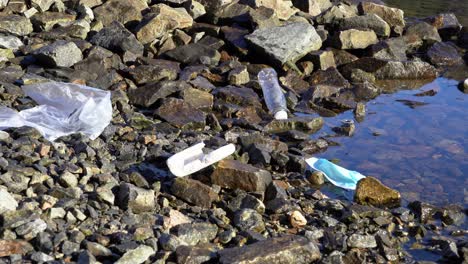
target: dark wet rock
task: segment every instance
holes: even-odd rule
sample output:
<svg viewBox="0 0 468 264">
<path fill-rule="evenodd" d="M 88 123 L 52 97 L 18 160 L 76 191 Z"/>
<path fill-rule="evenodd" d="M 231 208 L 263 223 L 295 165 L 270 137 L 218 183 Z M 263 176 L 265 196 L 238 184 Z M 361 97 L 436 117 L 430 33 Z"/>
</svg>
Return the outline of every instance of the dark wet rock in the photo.
<svg viewBox="0 0 468 264">
<path fill-rule="evenodd" d="M 336 65 L 337 67 L 350 63 L 359 59 L 358 57 L 348 52 L 348 51 L 336 49 L 330 49 L 333 51 Z"/>
<path fill-rule="evenodd" d="M 213 12 L 228 4 L 232 2 L 232 0 L 198 0 L 205 8 L 207 12 Z"/>
<path fill-rule="evenodd" d="M 279 78 L 280 81 L 282 85 L 299 94 L 301 94 L 305 92 L 310 89 L 310 84 L 304 80 L 303 80 L 301 76 L 294 72 L 288 72 L 286 76 L 283 76 Z"/>
<path fill-rule="evenodd" d="M 335 47 L 341 49 L 364 49 L 371 45 L 376 44 L 378 41 L 377 36 L 374 31 L 370 30 L 365 30 L 349 29 L 347 30 L 339 31 L 332 36 L 331 40 L 331 44 Z"/>
<path fill-rule="evenodd" d="M 61 41 L 57 41 L 51 44 L 34 51 L 34 55 L 38 61 L 47 66 L 52 67 L 70 67 L 84 58 L 81 51 L 74 42 Z"/>
<path fill-rule="evenodd" d="M 445 40 L 449 40 L 452 36 L 457 36 L 462 28 L 462 26 L 459 22 L 455 14 L 451 13 L 443 13 L 425 19 L 426 22 L 432 25 L 437 28 L 440 36 Z"/>
<path fill-rule="evenodd" d="M 17 15 L 3 15 L 1 16 L 0 17 L 0 32 L 8 33 L 19 36 L 25 36 L 33 32 L 33 26 L 29 19 L 25 17 Z"/>
<path fill-rule="evenodd" d="M 460 32 L 458 36 L 458 45 L 463 48 L 467 49 L 468 47 L 468 28 L 464 27 Z"/>
<path fill-rule="evenodd" d="M 306 1 L 300 0 L 294 0 L 292 1 L 294 6 L 302 11 L 314 16 L 320 15 L 323 12 L 329 8 L 333 6 L 330 0 L 322 0 L 318 1 L 312 0 L 304 0 Z"/>
<path fill-rule="evenodd" d="M 170 32 L 176 29 L 180 29 L 190 27 L 192 26 L 193 20 L 191 16 L 187 12 L 184 8 L 173 8 L 167 5 L 163 4 L 156 4 L 151 7 L 151 13 L 149 13 L 137 27 L 136 32 L 136 36 L 139 41 L 143 44 L 148 44 Z"/>
<path fill-rule="evenodd" d="M 101 21 L 104 26 L 112 25 L 113 21 L 117 21 L 120 23 L 125 24 L 142 20 L 142 11 L 148 8 L 147 2 L 140 0 L 133 0 L 129 1 L 121 0 L 110 0 L 101 5 L 93 10 L 97 21 Z"/>
<path fill-rule="evenodd" d="M 348 18 L 352 17 L 357 16 L 358 11 L 356 7 L 354 6 L 343 3 L 339 3 L 338 5 L 335 5 L 318 16 L 316 19 L 319 24 L 331 24 L 336 21 L 340 19 Z"/>
<path fill-rule="evenodd" d="M 331 67 L 336 67 L 336 65 L 333 52 L 329 50 L 325 51 L 322 50 L 309 53 L 309 55 L 314 65 L 315 66 L 322 70 L 326 70 Z"/>
<path fill-rule="evenodd" d="M 401 201 L 401 197 L 399 192 L 388 187 L 384 185 L 378 180 L 372 177 L 366 177 L 358 182 L 355 194 L 354 199 L 357 203 L 365 205 L 371 205 L 381 207 L 395 207 L 399 206 Z"/>
<path fill-rule="evenodd" d="M 155 254 L 155 250 L 151 247 L 145 245 L 141 245 L 136 248 L 128 251 L 118 260 L 114 263 L 119 264 L 126 264 L 139 263 L 137 264 L 143 263 L 147 260 L 154 254 Z"/>
<path fill-rule="evenodd" d="M 411 210 L 419 219 L 422 223 L 426 223 L 429 220 L 433 218 L 433 217 L 439 210 L 438 208 L 430 204 L 418 201 L 413 201 L 415 202 L 411 202 L 408 206 Z"/>
<path fill-rule="evenodd" d="M 402 36 L 397 38 L 391 38 L 386 40 L 382 40 L 378 43 L 370 47 L 372 57 L 380 59 L 393 60 L 402 61 L 406 61 L 407 57 L 406 52 L 408 48 L 407 42 Z"/>
<path fill-rule="evenodd" d="M 438 245 L 440 248 L 442 252 L 441 252 L 444 258 L 448 260 L 455 260 L 455 261 L 460 258 L 460 256 L 458 252 L 457 245 L 453 240 L 447 237 L 440 236 L 436 236 L 431 239 L 431 243 L 434 245 Z"/>
<path fill-rule="evenodd" d="M 163 101 L 161 106 L 155 111 L 155 115 L 156 115 L 168 122 L 176 127 L 186 130 L 192 129 L 193 130 L 197 130 L 204 129 L 206 120 L 206 114 L 190 105 L 183 100 L 174 98 L 168 98 Z"/>
<path fill-rule="evenodd" d="M 437 30 L 437 28 L 425 22 L 419 22 L 412 25 L 408 26 L 407 30 L 406 28 L 405 36 L 411 36 L 419 38 L 421 40 L 428 45 L 433 44 L 437 42 L 441 42 L 442 40 Z"/>
<path fill-rule="evenodd" d="M 250 106 L 261 107 L 260 99 L 257 93 L 253 89 L 245 87 L 227 86 L 226 87 L 218 88 L 212 93 L 218 98 L 228 103 L 236 104 L 242 106 Z"/>
<path fill-rule="evenodd" d="M 318 117 L 295 117 L 285 120 L 274 120 L 265 126 L 265 131 L 272 133 L 278 133 L 293 130 L 307 131 L 311 133 L 314 133 L 322 128 L 324 122 L 322 118 Z"/>
<path fill-rule="evenodd" d="M 233 224 L 242 231 L 248 231 L 263 232 L 265 229 L 265 225 L 263 221 L 262 217 L 256 210 L 250 209 L 242 209 L 235 212 L 235 213 L 233 221 Z"/>
<path fill-rule="evenodd" d="M 439 66 L 448 66 L 459 65 L 464 63 L 462 58 L 459 54 L 454 44 L 447 42 L 438 42 L 433 45 L 429 48 L 427 52 L 427 56 L 432 64 Z"/>
<path fill-rule="evenodd" d="M 177 178 L 174 182 L 171 187 L 171 193 L 176 196 L 188 202 L 204 208 L 210 208 L 212 203 L 213 202 L 219 199 L 218 195 L 214 192 L 212 188 L 196 180 L 189 179 L 185 178 Z"/>
<path fill-rule="evenodd" d="M 355 125 L 353 120 L 344 120 L 343 122 L 342 120 L 342 125 L 338 127 L 333 127 L 332 130 L 336 133 L 350 137 L 353 136 L 355 129 Z"/>
<path fill-rule="evenodd" d="M 354 93 L 356 97 L 356 99 L 365 101 L 373 99 L 377 97 L 381 92 L 381 88 L 369 82 L 364 82 L 362 83 L 358 83 L 354 85 L 353 90 Z"/>
<path fill-rule="evenodd" d="M 307 178 L 307 179 L 312 185 L 317 186 L 323 185 L 325 181 L 325 178 L 323 173 L 319 171 L 315 171 L 310 173 L 306 176 Z"/>
<path fill-rule="evenodd" d="M 163 62 L 155 65 L 142 65 L 135 68 L 130 71 L 130 74 L 135 81 L 138 85 L 145 84 L 151 82 L 155 82 L 163 80 L 176 80 L 177 76 L 180 69 L 177 63 L 167 62 L 167 63 Z"/>
<path fill-rule="evenodd" d="M 393 8 L 369 2 L 360 2 L 359 7 L 360 13 L 365 15 L 369 14 L 373 14 L 377 15 L 381 18 L 388 23 L 392 30 L 398 34 L 402 33 L 405 26 L 404 13 L 401 9 Z"/>
<path fill-rule="evenodd" d="M 279 65 L 282 65 L 288 62 L 295 62 L 311 51 L 317 50 L 322 46 L 322 41 L 312 25 L 298 22 L 276 27 L 258 29 L 246 37 L 246 39 L 251 46 L 258 52 L 264 56 L 268 60 Z"/>
<path fill-rule="evenodd" d="M 176 61 L 180 62 L 184 64 L 200 64 L 198 63 L 209 65 L 217 65 L 219 61 L 221 56 L 217 50 L 208 46 L 203 45 L 194 43 L 178 47 L 165 53 L 166 56 Z"/>
<path fill-rule="evenodd" d="M 313 243 L 302 237 L 290 235 L 276 238 L 272 238 L 242 247 L 221 250 L 218 253 L 220 257 L 219 262 L 222 263 L 242 263 L 246 262 L 251 263 L 292 263 L 310 263 L 318 260 L 321 256 L 317 246 Z"/>
<path fill-rule="evenodd" d="M 345 77 L 351 77 L 351 73 L 356 69 L 359 69 L 369 73 L 373 73 L 378 80 L 402 80 L 409 79 L 407 80 L 416 79 L 429 79 L 437 77 L 437 70 L 430 64 L 417 59 L 410 61 L 391 61 L 380 59 L 365 57 L 341 67 L 341 71 Z"/>
<path fill-rule="evenodd" d="M 216 168 L 211 176 L 211 182 L 222 187 L 233 189 L 239 189 L 251 192 L 264 192 L 272 180 L 271 175 L 268 171 L 259 169 L 251 165 L 245 164 L 235 160 L 223 160 L 217 164 Z"/>
<path fill-rule="evenodd" d="M 95 35 L 91 38 L 90 42 L 94 44 L 105 48 L 115 52 L 121 53 L 130 52 L 136 55 L 141 55 L 143 52 L 143 44 L 139 43 L 135 36 L 122 25 L 118 22 L 113 22 L 108 26 L 103 28 Z"/>
<path fill-rule="evenodd" d="M 466 215 L 462 208 L 460 206 L 454 205 L 450 205 L 452 206 L 443 207 L 441 215 L 442 213 L 441 218 L 444 223 L 448 225 L 460 225 L 466 222 Z"/>
<path fill-rule="evenodd" d="M 310 78 L 308 80 L 310 84 L 317 86 L 321 85 L 335 87 L 338 89 L 348 88 L 351 86 L 350 84 L 341 74 L 336 68 L 329 68 L 326 70 L 319 70 L 312 74 Z"/>
<path fill-rule="evenodd" d="M 375 14 L 367 14 L 367 15 L 351 17 L 338 20 L 337 25 L 338 29 L 341 30 L 355 29 L 360 30 L 371 30 L 375 32 L 379 37 L 388 37 L 390 34 L 390 26 L 381 18 Z"/>
<path fill-rule="evenodd" d="M 149 190 L 138 187 L 128 183 L 122 183 L 119 188 L 119 197 L 118 195 L 119 205 L 124 209 L 131 209 L 133 213 L 138 213 L 150 211 L 154 210 L 155 204 L 155 197 L 154 190 Z"/>
<path fill-rule="evenodd" d="M 154 104 L 157 100 L 165 98 L 170 95 L 190 88 L 190 85 L 185 82 L 179 81 L 161 81 L 154 83 L 150 83 L 144 86 L 138 87 L 140 88 L 130 90 L 128 94 L 131 104 L 140 105 L 145 107 L 149 107 Z"/>
</svg>

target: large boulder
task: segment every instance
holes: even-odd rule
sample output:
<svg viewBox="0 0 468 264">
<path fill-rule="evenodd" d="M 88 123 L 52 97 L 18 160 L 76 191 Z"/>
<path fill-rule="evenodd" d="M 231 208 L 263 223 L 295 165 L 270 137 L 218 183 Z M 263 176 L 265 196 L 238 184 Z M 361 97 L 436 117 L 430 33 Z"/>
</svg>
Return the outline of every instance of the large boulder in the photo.
<svg viewBox="0 0 468 264">
<path fill-rule="evenodd" d="M 427 56 L 430 62 L 435 65 L 440 66 L 450 66 L 464 64 L 463 60 L 455 46 L 455 45 L 448 42 L 438 42 L 431 46 L 427 52 Z"/>
<path fill-rule="evenodd" d="M 312 25 L 305 23 L 298 22 L 276 27 L 258 29 L 251 34 L 245 37 L 249 44 L 258 52 L 263 55 L 269 60 L 275 64 L 282 65 L 288 62 L 295 62 L 310 52 L 317 50 L 321 47 L 322 41 Z"/>
<path fill-rule="evenodd" d="M 378 36 L 383 37 L 389 37 L 391 29 L 387 22 L 375 14 L 366 14 L 368 15 L 350 17 L 338 20 L 337 25 L 339 30 L 355 29 L 362 30 L 371 30 L 375 32 Z"/>
<path fill-rule="evenodd" d="M 399 192 L 388 187 L 384 185 L 378 180 L 372 177 L 367 177 L 360 180 L 357 185 L 354 200 L 356 202 L 363 205 L 370 205 L 380 207 L 396 207 L 400 206 L 401 197 Z"/>
<path fill-rule="evenodd" d="M 434 43 L 442 41 L 442 40 L 437 30 L 437 28 L 425 22 L 419 22 L 412 25 L 408 26 L 407 30 L 406 28 L 405 36 L 418 38 L 420 40 L 424 43 L 428 45 L 430 45 Z"/>
</svg>

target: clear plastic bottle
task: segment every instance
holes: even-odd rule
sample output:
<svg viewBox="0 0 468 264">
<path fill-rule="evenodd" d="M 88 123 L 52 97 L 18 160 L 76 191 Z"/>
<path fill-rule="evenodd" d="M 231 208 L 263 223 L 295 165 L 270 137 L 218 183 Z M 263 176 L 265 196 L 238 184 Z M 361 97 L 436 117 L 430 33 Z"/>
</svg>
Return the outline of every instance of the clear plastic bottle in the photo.
<svg viewBox="0 0 468 264">
<path fill-rule="evenodd" d="M 276 71 L 272 68 L 265 68 L 260 71 L 258 75 L 258 79 L 263 91 L 264 99 L 268 108 L 275 118 L 279 120 L 288 118 L 286 100 L 284 95 L 278 82 L 278 77 Z"/>
</svg>

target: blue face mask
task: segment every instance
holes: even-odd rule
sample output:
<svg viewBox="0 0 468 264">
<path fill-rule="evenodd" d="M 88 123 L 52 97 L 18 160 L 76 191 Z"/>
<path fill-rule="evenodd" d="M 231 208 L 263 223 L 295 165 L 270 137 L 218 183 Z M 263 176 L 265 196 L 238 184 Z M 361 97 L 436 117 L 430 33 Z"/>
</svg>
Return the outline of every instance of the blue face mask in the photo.
<svg viewBox="0 0 468 264">
<path fill-rule="evenodd" d="M 355 171 L 351 171 L 337 165 L 325 159 L 320 159 L 313 157 L 306 160 L 306 163 L 312 168 L 318 171 L 321 171 L 330 182 L 339 187 L 346 189 L 355 190 L 356 188 L 357 182 L 361 179 L 365 178 L 365 176 Z"/>
</svg>

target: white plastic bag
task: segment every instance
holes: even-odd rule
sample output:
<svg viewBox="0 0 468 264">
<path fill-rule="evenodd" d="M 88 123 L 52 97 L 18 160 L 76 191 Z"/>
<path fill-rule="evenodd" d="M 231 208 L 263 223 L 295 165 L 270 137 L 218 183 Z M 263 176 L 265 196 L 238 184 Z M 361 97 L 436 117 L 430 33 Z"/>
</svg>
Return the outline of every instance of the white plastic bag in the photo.
<svg viewBox="0 0 468 264">
<path fill-rule="evenodd" d="M 39 104 L 39 106 L 19 112 L 5 107 L 0 108 L 0 130 L 12 127 L 30 126 L 36 129 L 49 141 L 53 141 L 60 137 L 75 133 L 80 132 L 92 139 L 96 139 L 109 124 L 112 118 L 111 92 L 105 91 L 78 84 L 55 82 L 49 82 L 22 86 L 24 93 Z"/>
</svg>

